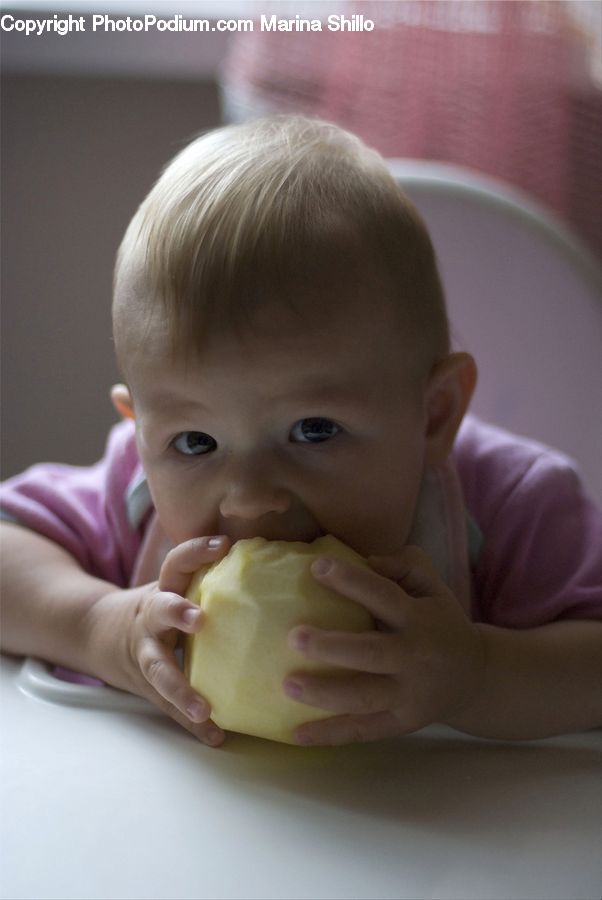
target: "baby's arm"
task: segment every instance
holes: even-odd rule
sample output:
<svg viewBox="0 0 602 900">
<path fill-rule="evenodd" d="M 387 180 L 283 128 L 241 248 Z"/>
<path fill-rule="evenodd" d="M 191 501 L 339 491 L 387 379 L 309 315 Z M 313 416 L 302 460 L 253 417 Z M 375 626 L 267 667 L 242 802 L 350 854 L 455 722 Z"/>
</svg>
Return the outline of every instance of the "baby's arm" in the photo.
<svg viewBox="0 0 602 900">
<path fill-rule="evenodd" d="M 196 695 L 179 669 L 173 653 L 179 632 L 193 633 L 201 628 L 202 617 L 197 607 L 183 598 L 191 573 L 204 564 L 213 562 L 227 551 L 227 543 L 222 541 L 210 546 L 208 538 L 191 541 L 176 548 L 166 558 L 157 583 L 126 590 L 86 574 L 66 551 L 49 540 L 20 526 L 2 523 L 1 528 L 2 565 L 2 650 L 11 654 L 30 655 L 99 677 L 115 687 L 146 697 L 206 744 L 219 744 L 224 734 L 209 721 L 210 710 L 206 702 Z"/>
<path fill-rule="evenodd" d="M 300 625 L 290 633 L 291 645 L 312 659 L 349 669 L 349 677 L 332 679 L 296 672 L 285 682 L 285 691 L 295 698 L 333 711 L 333 718 L 301 726 L 297 736 L 302 743 L 342 743 L 354 740 L 369 740 L 409 733 L 434 722 L 444 723 L 472 735 L 495 739 L 532 739 L 602 726 L 602 623 L 590 621 L 564 621 L 522 632 L 470 623 L 422 550 L 410 547 L 396 560 L 373 561 L 381 573 L 364 571 L 338 561 L 324 574 L 314 573 L 318 580 L 366 606 L 380 623 L 380 631 L 357 635 L 336 634 Z"/>
<path fill-rule="evenodd" d="M 567 620 L 525 630 L 513 630 L 484 625 L 479 626 L 486 654 L 484 677 L 467 709 L 450 720 L 449 724 L 463 731 L 485 737 L 522 740 L 602 727 L 602 622 Z"/>
</svg>

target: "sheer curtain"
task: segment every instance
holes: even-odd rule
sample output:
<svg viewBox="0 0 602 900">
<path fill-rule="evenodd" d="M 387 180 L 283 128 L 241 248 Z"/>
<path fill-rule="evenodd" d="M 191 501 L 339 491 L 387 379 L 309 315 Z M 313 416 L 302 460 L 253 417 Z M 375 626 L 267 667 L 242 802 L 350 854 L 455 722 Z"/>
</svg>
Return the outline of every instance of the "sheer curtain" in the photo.
<svg viewBox="0 0 602 900">
<path fill-rule="evenodd" d="M 600 3 L 535 0 L 408 0 L 404 2 L 296 3 L 289 16 L 323 20 L 323 31 L 281 32 L 256 30 L 236 35 L 222 73 L 228 114 L 237 118 L 270 110 L 299 111 L 329 119 L 353 130 L 386 155 L 438 160 L 470 167 L 518 186 L 571 224 L 586 242 L 602 258 L 602 218 L 599 198 L 602 181 L 602 95 L 600 81 Z M 373 31 L 328 31 L 328 14 L 361 15 L 374 21 Z M 284 18 L 289 4 L 262 4 L 262 12 Z"/>
</svg>

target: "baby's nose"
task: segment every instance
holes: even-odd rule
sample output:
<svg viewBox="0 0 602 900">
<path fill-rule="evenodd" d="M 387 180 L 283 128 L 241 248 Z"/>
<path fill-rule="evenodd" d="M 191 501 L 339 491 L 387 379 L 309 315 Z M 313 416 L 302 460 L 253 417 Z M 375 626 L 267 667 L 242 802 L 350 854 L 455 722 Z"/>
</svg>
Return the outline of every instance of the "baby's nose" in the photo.
<svg viewBox="0 0 602 900">
<path fill-rule="evenodd" d="M 289 491 L 264 476 L 257 473 L 248 473 L 243 476 L 242 474 L 227 483 L 219 507 L 221 515 L 225 518 L 255 519 L 268 514 L 282 514 L 287 512 L 291 505 L 291 496 Z"/>
</svg>

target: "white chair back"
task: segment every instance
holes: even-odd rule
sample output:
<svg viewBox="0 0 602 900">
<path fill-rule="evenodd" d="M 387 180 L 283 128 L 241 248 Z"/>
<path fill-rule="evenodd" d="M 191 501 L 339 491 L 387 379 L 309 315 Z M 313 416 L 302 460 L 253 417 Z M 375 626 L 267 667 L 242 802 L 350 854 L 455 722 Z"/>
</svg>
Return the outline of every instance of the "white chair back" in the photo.
<svg viewBox="0 0 602 900">
<path fill-rule="evenodd" d="M 473 352 L 479 367 L 479 382 L 472 408 L 475 413 L 501 426 L 557 447 L 578 461 L 586 486 L 602 504 L 602 274 L 596 261 L 570 230 L 519 192 L 491 179 L 452 165 L 412 160 L 389 160 L 393 174 L 420 211 L 432 235 L 446 291 L 455 347 Z"/>
</svg>

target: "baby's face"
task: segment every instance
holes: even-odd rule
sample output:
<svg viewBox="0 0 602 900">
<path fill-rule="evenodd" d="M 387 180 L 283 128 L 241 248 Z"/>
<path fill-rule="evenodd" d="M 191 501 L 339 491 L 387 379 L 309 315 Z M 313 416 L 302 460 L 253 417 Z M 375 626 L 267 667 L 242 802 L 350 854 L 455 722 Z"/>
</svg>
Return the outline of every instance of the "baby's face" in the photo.
<svg viewBox="0 0 602 900">
<path fill-rule="evenodd" d="M 309 321 L 271 303 L 253 317 L 253 328 L 243 340 L 231 333 L 209 338 L 198 360 L 186 367 L 170 364 L 166 341 L 158 328 L 141 350 L 132 348 L 128 372 L 141 458 L 162 526 L 174 544 L 202 535 L 225 534 L 234 540 L 250 537 L 309 541 L 330 532 L 362 554 L 399 552 L 406 540 L 412 521 L 425 460 L 424 382 L 417 383 L 397 315 L 386 300 L 362 297 L 358 287 L 338 303 L 315 304 Z"/>
</svg>

